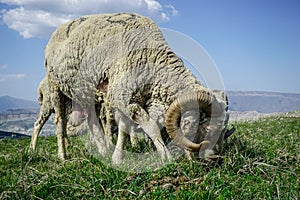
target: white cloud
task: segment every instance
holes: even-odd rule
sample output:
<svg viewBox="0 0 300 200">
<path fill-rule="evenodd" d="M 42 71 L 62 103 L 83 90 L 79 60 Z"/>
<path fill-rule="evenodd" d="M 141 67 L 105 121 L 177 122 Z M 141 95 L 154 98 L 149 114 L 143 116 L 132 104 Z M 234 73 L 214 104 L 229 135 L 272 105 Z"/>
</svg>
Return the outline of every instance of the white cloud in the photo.
<svg viewBox="0 0 300 200">
<path fill-rule="evenodd" d="M 8 27 L 19 32 L 24 38 L 39 37 L 47 37 L 58 25 L 66 22 L 72 19 L 72 17 L 63 15 L 62 16 L 58 16 L 51 13 L 40 10 L 32 10 L 32 11 L 24 9 L 25 8 L 21 7 L 19 8 L 13 9 L 8 11 L 4 13 L 3 18 L 4 24 L 5 22 L 8 26 Z"/>
<path fill-rule="evenodd" d="M 8 65 L 4 64 L 2 65 L 0 65 L 0 69 L 7 69 L 8 67 Z"/>
<path fill-rule="evenodd" d="M 171 15 L 174 16 L 178 15 L 178 10 L 176 10 L 176 9 L 173 5 L 169 4 L 170 5 L 165 5 L 164 7 L 171 11 Z"/>
<path fill-rule="evenodd" d="M 23 74 L 6 74 L 4 75 L 0 74 L 0 82 L 4 82 L 12 80 L 18 80 L 23 78 L 27 75 Z"/>
<path fill-rule="evenodd" d="M 10 28 L 17 31 L 25 38 L 39 37 L 48 38 L 58 25 L 76 18 L 82 15 L 101 13 L 126 12 L 135 12 L 150 17 L 157 22 L 168 21 L 173 16 L 177 15 L 177 10 L 171 5 L 162 5 L 156 0 L 88 0 L 90 1 L 82 0 L 1 0 L 1 3 L 14 6 L 15 8 L 1 11 L 1 17 L 3 22 Z"/>
</svg>

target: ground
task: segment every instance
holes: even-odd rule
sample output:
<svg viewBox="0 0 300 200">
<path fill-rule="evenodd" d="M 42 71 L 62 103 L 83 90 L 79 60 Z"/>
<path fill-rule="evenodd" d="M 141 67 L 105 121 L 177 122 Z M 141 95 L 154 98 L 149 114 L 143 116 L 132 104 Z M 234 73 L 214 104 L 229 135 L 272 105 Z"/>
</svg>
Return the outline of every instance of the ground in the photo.
<svg viewBox="0 0 300 200">
<path fill-rule="evenodd" d="M 130 199 L 134 198 L 145 199 L 268 199 L 299 199 L 300 195 L 300 136 L 300 116 L 286 116 L 282 115 L 249 122 L 234 122 L 237 130 L 231 138 L 226 142 L 224 155 L 223 159 L 211 162 L 202 160 L 193 162 L 183 159 L 154 172 L 140 173 L 127 173 L 106 166 L 87 152 L 84 147 L 80 137 L 71 137 L 72 146 L 67 147 L 70 153 L 68 161 L 62 162 L 57 158 L 56 137 L 44 137 L 39 140 L 38 153 L 28 155 L 27 150 L 31 139 L 5 140 L 0 140 L 0 199 L 34 199 L 38 198 L 45 199 L 56 199 L 60 198 L 69 199 L 86 199 L 90 198 L 97 199 Z"/>
</svg>

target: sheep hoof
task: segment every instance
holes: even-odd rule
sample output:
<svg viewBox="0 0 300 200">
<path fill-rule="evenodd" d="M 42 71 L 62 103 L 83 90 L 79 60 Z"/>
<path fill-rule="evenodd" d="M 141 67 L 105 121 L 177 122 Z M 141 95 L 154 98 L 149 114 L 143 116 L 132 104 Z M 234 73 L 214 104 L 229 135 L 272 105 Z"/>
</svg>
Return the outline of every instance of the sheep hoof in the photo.
<svg viewBox="0 0 300 200">
<path fill-rule="evenodd" d="M 121 151 L 116 148 L 112 156 L 112 161 L 113 165 L 117 165 L 121 164 L 122 160 L 122 155 Z"/>
<path fill-rule="evenodd" d="M 31 145 L 30 145 L 27 151 L 29 153 L 35 153 L 36 151 L 36 147 L 34 147 Z"/>
<path fill-rule="evenodd" d="M 61 161 L 65 161 L 67 158 L 66 154 L 64 153 L 59 153 L 58 156 Z"/>
</svg>

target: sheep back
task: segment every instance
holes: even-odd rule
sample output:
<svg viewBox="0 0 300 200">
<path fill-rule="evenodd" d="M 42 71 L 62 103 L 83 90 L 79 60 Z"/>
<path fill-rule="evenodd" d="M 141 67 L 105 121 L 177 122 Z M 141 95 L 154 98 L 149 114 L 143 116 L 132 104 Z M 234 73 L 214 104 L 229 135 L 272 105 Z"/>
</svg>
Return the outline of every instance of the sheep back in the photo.
<svg viewBox="0 0 300 200">
<path fill-rule="evenodd" d="M 118 78 L 118 74 L 128 70 L 128 68 L 135 66 L 139 59 L 139 49 L 146 49 L 168 48 L 162 34 L 156 24 L 148 18 L 135 14 L 122 13 L 118 14 L 104 14 L 84 16 L 73 21 L 59 26 L 52 35 L 45 49 L 45 67 L 51 84 L 59 88 L 65 95 L 82 104 L 90 103 L 94 102 L 95 94 L 103 83 L 112 82 Z"/>
</svg>

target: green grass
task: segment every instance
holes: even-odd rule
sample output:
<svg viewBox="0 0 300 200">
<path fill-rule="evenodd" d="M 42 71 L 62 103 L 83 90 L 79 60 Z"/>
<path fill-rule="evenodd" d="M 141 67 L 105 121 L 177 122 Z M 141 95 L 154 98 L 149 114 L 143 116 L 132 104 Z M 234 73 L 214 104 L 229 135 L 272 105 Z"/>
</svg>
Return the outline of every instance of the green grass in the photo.
<svg viewBox="0 0 300 200">
<path fill-rule="evenodd" d="M 181 160 L 176 163 L 168 165 L 158 171 L 137 174 L 119 171 L 106 166 L 96 159 L 89 155 L 78 138 L 71 138 L 72 146 L 68 148 L 70 158 L 62 163 L 57 157 L 56 137 L 39 138 L 38 145 L 38 152 L 34 154 L 26 154 L 31 139 L 7 140 L 0 141 L 0 199 L 104 199 L 132 199 L 136 198 L 143 199 L 299 199 L 300 183 L 300 118 L 292 117 L 275 117 L 251 123 L 236 123 L 237 132 L 226 142 L 224 158 L 218 162 L 210 162 L 204 161 L 192 162 L 185 160 Z"/>
</svg>

